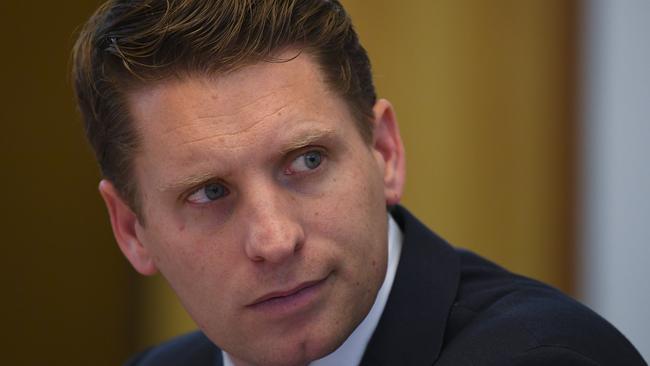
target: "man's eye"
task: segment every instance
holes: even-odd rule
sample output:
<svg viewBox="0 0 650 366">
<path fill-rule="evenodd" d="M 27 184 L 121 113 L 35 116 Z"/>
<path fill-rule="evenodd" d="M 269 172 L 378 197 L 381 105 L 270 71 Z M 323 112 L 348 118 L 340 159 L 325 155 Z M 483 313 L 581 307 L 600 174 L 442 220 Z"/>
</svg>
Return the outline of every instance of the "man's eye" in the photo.
<svg viewBox="0 0 650 366">
<path fill-rule="evenodd" d="M 221 184 L 217 183 L 211 183 L 206 185 L 205 185 L 200 188 L 192 193 L 187 199 L 190 203 L 201 204 L 208 203 L 216 200 L 221 198 L 225 196 L 229 193 L 227 189 Z"/>
<path fill-rule="evenodd" d="M 310 151 L 297 157 L 291 164 L 288 169 L 288 173 L 291 174 L 304 172 L 316 169 L 321 163 L 323 157 L 321 151 Z"/>
</svg>

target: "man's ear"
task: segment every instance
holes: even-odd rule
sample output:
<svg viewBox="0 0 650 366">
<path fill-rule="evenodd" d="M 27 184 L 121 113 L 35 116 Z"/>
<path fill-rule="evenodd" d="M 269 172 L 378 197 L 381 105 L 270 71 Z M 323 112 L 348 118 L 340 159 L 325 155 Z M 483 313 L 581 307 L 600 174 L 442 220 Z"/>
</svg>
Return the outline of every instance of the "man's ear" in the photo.
<svg viewBox="0 0 650 366">
<path fill-rule="evenodd" d="M 120 249 L 132 265 L 136 271 L 144 275 L 152 275 L 158 272 L 153 259 L 152 255 L 143 244 L 136 230 L 136 225 L 139 225 L 137 216 L 125 201 L 121 197 L 118 192 L 110 181 L 103 179 L 99 185 L 99 190 L 108 210 L 112 227 L 113 233 Z"/>
<path fill-rule="evenodd" d="M 384 167 L 383 173 L 386 204 L 391 205 L 397 204 L 400 200 L 402 195 L 405 179 L 405 160 L 404 149 L 397 123 L 394 110 L 390 102 L 384 99 L 379 99 L 373 107 L 374 117 L 373 149 L 380 165 Z"/>
</svg>

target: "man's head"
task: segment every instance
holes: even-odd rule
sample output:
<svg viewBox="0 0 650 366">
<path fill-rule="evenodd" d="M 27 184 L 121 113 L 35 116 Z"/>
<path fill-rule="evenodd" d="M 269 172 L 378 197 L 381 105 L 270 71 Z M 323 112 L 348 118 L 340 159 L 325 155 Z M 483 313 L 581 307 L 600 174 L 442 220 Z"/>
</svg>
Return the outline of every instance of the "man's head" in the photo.
<svg viewBox="0 0 650 366">
<path fill-rule="evenodd" d="M 131 120 L 126 99 L 129 92 L 147 87 L 152 81 L 195 75 L 213 75 L 226 73 L 259 62 L 284 62 L 306 51 L 314 57 L 329 86 L 346 101 L 364 138 L 370 143 L 371 134 L 369 122 L 376 98 L 367 54 L 360 44 L 347 14 L 337 0 L 212 0 L 110 0 L 98 9 L 82 30 L 74 49 L 73 66 L 74 83 L 88 138 L 94 150 L 104 177 L 110 179 L 134 210 L 140 215 L 138 188 L 132 177 L 132 160 L 139 147 L 139 137 Z M 280 51 L 291 47 L 296 54 L 285 54 L 286 59 L 277 58 Z"/>
<path fill-rule="evenodd" d="M 161 271 L 195 321 L 208 337 L 240 361 L 256 364 L 299 365 L 328 354 L 342 343 L 367 314 L 374 301 L 386 270 L 387 223 L 386 206 L 399 202 L 404 178 L 403 151 L 392 108 L 386 100 L 374 100 L 367 59 L 339 5 L 328 1 L 282 2 L 248 1 L 161 2 L 170 6 L 159 8 L 147 1 L 148 12 L 135 5 L 106 5 L 90 23 L 76 51 L 77 90 L 91 140 L 106 176 L 100 185 L 119 247 L 138 272 L 148 275 Z M 260 52 L 244 57 L 239 53 L 212 53 L 214 66 L 197 45 L 185 37 L 211 45 L 230 40 L 232 50 L 253 43 Z M 137 207 L 123 192 L 117 180 L 125 179 L 137 189 Z M 107 59 L 103 68 L 85 68 L 94 57 Z M 112 158 L 124 172 L 110 173 L 106 165 Z M 97 37 L 93 33 L 121 26 L 123 30 Z M 334 40 L 313 45 L 314 41 L 332 37 L 320 33 L 332 33 Z M 155 36 L 143 31 L 145 27 L 161 29 Z M 123 148 L 122 157 L 105 156 Z M 145 60 L 155 60 L 159 66 L 144 65 Z M 138 33 L 143 39 L 133 41 L 131 34 Z M 179 31 L 179 18 L 186 27 Z"/>
</svg>

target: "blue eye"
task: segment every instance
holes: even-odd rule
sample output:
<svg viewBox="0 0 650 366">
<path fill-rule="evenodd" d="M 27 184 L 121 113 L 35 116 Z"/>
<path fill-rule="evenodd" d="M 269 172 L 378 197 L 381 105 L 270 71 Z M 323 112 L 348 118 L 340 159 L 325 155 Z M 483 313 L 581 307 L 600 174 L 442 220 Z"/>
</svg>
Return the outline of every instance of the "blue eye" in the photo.
<svg viewBox="0 0 650 366">
<path fill-rule="evenodd" d="M 323 157 L 321 151 L 313 150 L 299 156 L 292 162 L 288 170 L 290 174 L 304 172 L 316 169 L 322 162 Z"/>
<path fill-rule="evenodd" d="M 191 194 L 187 199 L 191 203 L 201 204 L 206 203 L 217 200 L 225 196 L 229 193 L 227 189 L 221 184 L 217 183 L 209 183 L 200 188 Z"/>
<path fill-rule="evenodd" d="M 313 151 L 305 154 L 303 157 L 305 164 L 306 167 L 310 169 L 314 169 L 318 167 L 320 165 L 322 157 L 321 158 L 321 153 L 317 151 Z"/>
</svg>

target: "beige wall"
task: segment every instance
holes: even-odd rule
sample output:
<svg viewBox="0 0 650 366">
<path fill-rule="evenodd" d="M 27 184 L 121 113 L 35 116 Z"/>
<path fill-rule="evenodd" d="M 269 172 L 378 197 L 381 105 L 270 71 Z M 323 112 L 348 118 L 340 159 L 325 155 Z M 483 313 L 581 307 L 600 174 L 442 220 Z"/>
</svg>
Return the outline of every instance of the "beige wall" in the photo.
<svg viewBox="0 0 650 366">
<path fill-rule="evenodd" d="M 374 63 L 377 87 L 380 95 L 394 101 L 407 151 L 408 177 L 404 203 L 430 226 L 456 245 L 470 248 L 516 271 L 547 281 L 568 291 L 572 291 L 572 239 L 574 147 L 574 47 L 576 2 L 561 0 L 521 0 L 376 1 L 346 0 L 347 5 Z"/>
</svg>

